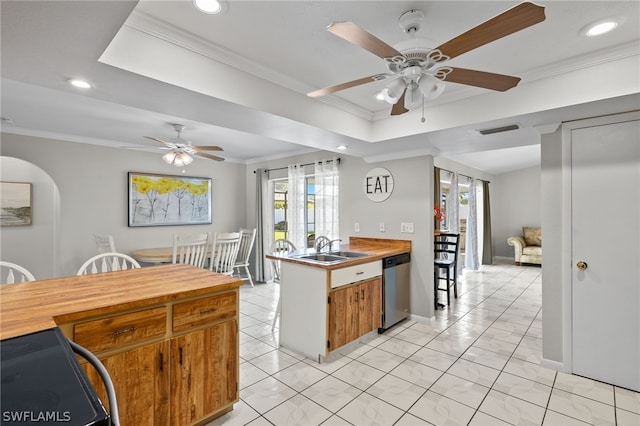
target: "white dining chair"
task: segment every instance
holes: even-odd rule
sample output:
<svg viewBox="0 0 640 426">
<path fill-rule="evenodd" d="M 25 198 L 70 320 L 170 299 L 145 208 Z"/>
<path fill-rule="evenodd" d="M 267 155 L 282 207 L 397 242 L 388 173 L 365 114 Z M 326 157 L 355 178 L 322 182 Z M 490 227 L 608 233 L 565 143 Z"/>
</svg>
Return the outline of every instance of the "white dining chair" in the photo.
<svg viewBox="0 0 640 426">
<path fill-rule="evenodd" d="M 211 238 L 211 233 L 200 233 L 202 234 L 190 235 L 182 235 L 174 234 L 173 241 L 173 250 L 172 263 L 189 264 L 197 267 L 204 268 L 206 262 L 209 256 L 208 250 L 209 250 Z"/>
<path fill-rule="evenodd" d="M 232 232 L 230 233 L 215 233 L 213 238 L 212 249 L 212 253 L 210 265 L 210 270 L 222 274 L 231 276 L 233 275 L 240 244 L 240 232 Z"/>
<path fill-rule="evenodd" d="M 99 273 L 116 271 L 141 268 L 140 264 L 130 256 L 123 253 L 111 252 L 99 254 L 88 259 L 79 269 L 76 275 L 83 275 Z"/>
<path fill-rule="evenodd" d="M 296 246 L 290 241 L 286 239 L 276 239 L 272 244 L 270 248 L 270 253 L 275 254 L 284 255 L 292 251 L 296 250 Z M 278 260 L 271 259 L 271 263 L 273 275 L 273 282 L 280 284 L 280 266 L 281 262 Z M 274 317 L 272 325 L 272 331 L 274 331 L 277 320 L 280 316 L 281 310 L 281 300 L 280 296 L 281 292 L 281 288 L 277 299 L 278 300 Z"/>
<path fill-rule="evenodd" d="M 101 236 L 101 235 L 94 234 L 94 238 L 97 248 L 98 254 L 104 253 L 108 253 L 117 252 L 115 246 L 114 239 L 112 235 Z"/>
<path fill-rule="evenodd" d="M 25 268 L 17 264 L 9 262 L 4 261 L 0 261 L 0 284 L 11 284 L 32 281 L 36 280 L 32 273 Z"/>
<path fill-rule="evenodd" d="M 234 267 L 236 269 L 238 277 L 243 280 L 248 280 L 252 287 L 254 287 L 254 285 L 251 274 L 249 269 L 250 257 L 255 240 L 256 232 L 256 228 L 250 229 L 242 228 L 244 229 L 240 229 L 240 243 L 237 258 Z M 246 276 L 243 278 L 239 268 L 244 268 Z"/>
</svg>

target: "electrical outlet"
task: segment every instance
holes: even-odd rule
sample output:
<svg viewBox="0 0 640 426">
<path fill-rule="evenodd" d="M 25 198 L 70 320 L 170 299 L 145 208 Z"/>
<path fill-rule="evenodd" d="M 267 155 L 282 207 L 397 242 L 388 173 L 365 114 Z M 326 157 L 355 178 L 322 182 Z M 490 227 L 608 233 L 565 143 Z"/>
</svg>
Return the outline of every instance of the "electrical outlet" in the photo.
<svg viewBox="0 0 640 426">
<path fill-rule="evenodd" d="M 379 231 L 381 232 L 385 232 L 385 224 L 384 222 L 380 222 L 379 225 Z"/>
<path fill-rule="evenodd" d="M 355 222 L 354 225 L 354 232 L 358 233 L 359 231 L 360 233 L 360 226 L 359 222 Z"/>
<path fill-rule="evenodd" d="M 405 222 L 401 223 L 401 233 L 414 233 L 414 224 L 412 223 L 403 223 Z"/>
</svg>

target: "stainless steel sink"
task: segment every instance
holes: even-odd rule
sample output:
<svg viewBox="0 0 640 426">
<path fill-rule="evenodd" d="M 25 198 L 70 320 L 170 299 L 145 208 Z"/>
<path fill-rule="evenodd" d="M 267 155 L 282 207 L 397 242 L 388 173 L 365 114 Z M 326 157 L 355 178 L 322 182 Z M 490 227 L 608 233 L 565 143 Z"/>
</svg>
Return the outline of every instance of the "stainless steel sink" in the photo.
<svg viewBox="0 0 640 426">
<path fill-rule="evenodd" d="M 309 260 L 319 262 L 327 263 L 343 261 L 349 259 L 345 256 L 341 256 L 333 254 L 329 254 L 315 253 L 317 254 L 312 254 L 300 256 L 297 258 L 300 259 Z"/>
<path fill-rule="evenodd" d="M 352 258 L 356 258 L 368 256 L 368 254 L 366 253 L 347 251 L 337 251 L 335 252 L 329 252 L 330 255 L 341 256 L 341 257 Z"/>
</svg>

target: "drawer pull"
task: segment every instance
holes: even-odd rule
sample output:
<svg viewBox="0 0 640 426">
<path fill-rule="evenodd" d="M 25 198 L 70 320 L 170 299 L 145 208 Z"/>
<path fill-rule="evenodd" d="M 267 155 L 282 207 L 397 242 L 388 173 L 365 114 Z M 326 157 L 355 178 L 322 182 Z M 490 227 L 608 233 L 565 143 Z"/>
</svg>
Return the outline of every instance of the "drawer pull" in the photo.
<svg viewBox="0 0 640 426">
<path fill-rule="evenodd" d="M 357 274 L 355 275 L 360 275 L 364 274 L 364 271 L 360 271 L 355 273 Z"/>
<path fill-rule="evenodd" d="M 218 310 L 215 308 L 211 308 L 206 310 L 200 311 L 200 315 L 205 315 L 213 313 L 214 313 Z"/>
<path fill-rule="evenodd" d="M 137 330 L 137 326 L 133 326 L 126 329 L 115 331 L 113 332 L 113 336 L 116 337 L 120 336 L 121 335 L 135 332 Z"/>
</svg>

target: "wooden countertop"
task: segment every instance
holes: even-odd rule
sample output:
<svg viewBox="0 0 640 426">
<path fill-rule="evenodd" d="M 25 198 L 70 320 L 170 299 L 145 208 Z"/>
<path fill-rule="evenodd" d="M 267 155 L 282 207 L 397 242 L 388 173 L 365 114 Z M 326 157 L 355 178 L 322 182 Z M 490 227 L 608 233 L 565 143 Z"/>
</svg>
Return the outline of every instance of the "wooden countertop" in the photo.
<svg viewBox="0 0 640 426">
<path fill-rule="evenodd" d="M 60 322 L 72 320 L 83 312 L 93 311 L 98 315 L 153 304 L 209 293 L 213 290 L 220 291 L 236 288 L 242 285 L 242 280 L 188 265 L 169 264 L 129 270 L 78 276 L 73 276 L 15 284 L 0 285 L 0 339 L 5 339 L 35 332 L 54 327 Z"/>
<path fill-rule="evenodd" d="M 349 237 L 349 244 L 341 244 L 339 248 L 340 251 L 349 251 L 367 253 L 369 256 L 358 257 L 335 263 L 321 263 L 293 257 L 287 257 L 291 254 L 282 255 L 274 254 L 267 254 L 266 257 L 270 259 L 280 260 L 286 262 L 296 263 L 328 270 L 332 270 L 365 263 L 381 259 L 385 257 L 411 252 L 411 240 L 400 240 L 359 237 Z M 300 250 L 293 253 L 300 254 L 304 254 L 304 251 Z M 309 250 L 308 253 L 315 253 L 315 250 Z M 335 248 L 333 251 L 339 251 Z"/>
</svg>

